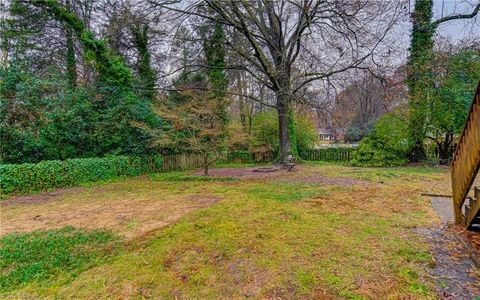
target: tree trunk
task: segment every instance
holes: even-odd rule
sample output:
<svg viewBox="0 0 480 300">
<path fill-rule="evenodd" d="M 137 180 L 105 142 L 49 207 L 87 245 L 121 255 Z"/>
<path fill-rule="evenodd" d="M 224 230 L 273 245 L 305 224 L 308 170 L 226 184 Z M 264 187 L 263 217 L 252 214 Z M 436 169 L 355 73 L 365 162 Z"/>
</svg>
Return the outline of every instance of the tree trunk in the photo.
<svg viewBox="0 0 480 300">
<path fill-rule="evenodd" d="M 423 143 L 423 139 L 421 136 L 415 135 L 413 137 L 413 144 L 410 150 L 409 156 L 409 160 L 412 162 L 419 162 L 426 159 L 427 158 L 425 150 Z"/>
<path fill-rule="evenodd" d="M 288 130 L 289 124 L 288 96 L 283 93 L 277 95 L 277 106 L 279 125 L 279 163 L 283 163 L 287 162 L 287 158 L 290 152 L 290 143 L 289 134 Z"/>
<path fill-rule="evenodd" d="M 75 49 L 72 30 L 67 24 L 66 29 L 66 46 L 67 50 L 66 52 L 67 72 L 67 76 L 69 83 L 71 87 L 75 87 L 76 85 L 77 77 L 76 62 L 75 53 Z M 66 6 L 69 11 L 70 11 L 70 1 L 66 1 Z"/>
<path fill-rule="evenodd" d="M 409 62 L 408 63 L 407 83 L 409 88 L 409 96 L 410 114 L 409 119 L 410 133 L 412 140 L 412 148 L 411 146 L 409 157 L 412 162 L 417 162 L 426 158 L 424 146 L 425 132 L 424 128 L 426 120 L 425 110 L 428 99 L 428 93 L 433 87 L 433 80 L 432 67 L 434 40 L 433 38 L 435 29 L 431 24 L 433 7 L 433 0 L 417 0 L 415 3 L 415 10 L 413 16 L 413 23 Z"/>
<path fill-rule="evenodd" d="M 209 169 L 208 154 L 205 154 L 204 159 L 204 176 L 209 176 Z"/>
<path fill-rule="evenodd" d="M 447 160 L 450 158 L 452 150 L 451 151 L 451 146 L 453 139 L 453 135 L 447 133 L 442 143 L 438 143 L 439 157 L 439 159 L 443 160 Z"/>
<path fill-rule="evenodd" d="M 1 11 L 3 12 L 0 12 L 1 19 L 0 20 L 0 70 L 4 70 L 8 68 L 9 57 L 10 39 L 7 33 L 5 12 Z M 3 9 L 5 8 L 0 8 Z"/>
<path fill-rule="evenodd" d="M 295 157 L 299 157 L 298 150 L 298 146 L 296 132 L 296 126 L 294 116 L 294 111 L 291 109 L 289 109 L 288 114 L 288 127 L 289 137 L 290 147 L 289 154 L 293 155 Z"/>
<path fill-rule="evenodd" d="M 245 86 L 244 79 L 241 73 L 238 73 L 237 77 L 237 81 L 238 89 L 239 90 L 241 95 L 239 95 L 239 111 L 240 121 L 243 128 L 246 133 L 247 125 L 246 121 L 245 104 L 245 100 L 243 95 L 246 94 L 246 90 Z"/>
</svg>

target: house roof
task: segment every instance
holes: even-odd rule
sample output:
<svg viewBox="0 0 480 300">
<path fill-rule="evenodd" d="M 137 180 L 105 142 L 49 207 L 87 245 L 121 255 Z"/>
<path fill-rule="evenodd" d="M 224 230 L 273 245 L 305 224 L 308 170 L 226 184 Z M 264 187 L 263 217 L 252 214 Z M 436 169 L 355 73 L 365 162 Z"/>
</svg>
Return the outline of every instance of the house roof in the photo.
<svg viewBox="0 0 480 300">
<path fill-rule="evenodd" d="M 317 134 L 333 134 L 335 133 L 331 130 L 323 128 L 319 128 L 318 130 L 317 128 Z"/>
</svg>

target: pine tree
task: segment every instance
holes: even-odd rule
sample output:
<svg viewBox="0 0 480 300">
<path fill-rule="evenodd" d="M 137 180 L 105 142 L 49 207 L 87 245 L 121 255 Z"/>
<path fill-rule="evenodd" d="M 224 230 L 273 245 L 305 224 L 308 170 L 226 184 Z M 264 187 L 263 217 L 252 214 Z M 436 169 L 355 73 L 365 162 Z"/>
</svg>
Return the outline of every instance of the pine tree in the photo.
<svg viewBox="0 0 480 300">
<path fill-rule="evenodd" d="M 213 31 L 210 36 L 205 39 L 204 44 L 204 51 L 208 66 L 207 73 L 209 84 L 215 96 L 219 98 L 224 98 L 225 96 L 228 84 L 228 80 L 224 72 L 226 64 L 225 61 L 225 46 L 224 48 L 225 38 L 224 31 L 221 23 L 215 22 L 213 26 Z"/>
</svg>

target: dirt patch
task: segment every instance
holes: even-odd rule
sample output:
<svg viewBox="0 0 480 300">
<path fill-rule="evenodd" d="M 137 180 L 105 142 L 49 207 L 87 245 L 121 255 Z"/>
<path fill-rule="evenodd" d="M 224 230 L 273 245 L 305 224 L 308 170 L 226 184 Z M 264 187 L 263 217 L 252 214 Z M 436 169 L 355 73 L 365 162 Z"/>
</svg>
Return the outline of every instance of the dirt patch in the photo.
<svg viewBox="0 0 480 300">
<path fill-rule="evenodd" d="M 200 194 L 194 194 L 187 198 L 191 201 L 192 201 L 201 207 L 203 207 L 217 203 L 220 199 L 220 197 L 214 196 L 208 194 L 204 194 L 198 193 Z"/>
<path fill-rule="evenodd" d="M 297 165 L 294 172 L 289 172 L 283 168 L 276 171 L 268 172 L 256 172 L 257 167 L 235 167 L 215 168 L 211 168 L 209 172 L 210 176 L 219 177 L 225 177 L 229 176 L 246 179 L 264 179 L 269 181 L 284 182 L 314 183 L 324 185 L 345 185 L 368 184 L 368 181 L 340 176 L 323 176 L 317 173 L 307 174 L 309 170 L 309 168 L 301 165 Z M 198 170 L 191 173 L 194 175 L 203 175 L 203 170 Z"/>
<path fill-rule="evenodd" d="M 70 188 L 59 189 L 54 191 L 30 195 L 23 195 L 15 196 L 0 201 L 1 204 L 13 204 L 11 203 L 20 204 L 27 204 L 37 202 L 46 201 L 61 195 L 77 192 L 85 188 L 83 187 L 74 187 Z"/>
<path fill-rule="evenodd" d="M 254 172 L 259 167 L 226 167 L 222 168 L 209 168 L 209 176 L 220 177 L 226 177 L 230 176 L 234 177 L 243 178 L 255 179 L 260 178 L 271 178 L 277 176 L 280 174 L 288 173 L 286 170 L 280 169 L 278 171 L 270 172 Z M 194 175 L 199 176 L 203 175 L 203 170 L 197 170 L 191 173 Z"/>
</svg>

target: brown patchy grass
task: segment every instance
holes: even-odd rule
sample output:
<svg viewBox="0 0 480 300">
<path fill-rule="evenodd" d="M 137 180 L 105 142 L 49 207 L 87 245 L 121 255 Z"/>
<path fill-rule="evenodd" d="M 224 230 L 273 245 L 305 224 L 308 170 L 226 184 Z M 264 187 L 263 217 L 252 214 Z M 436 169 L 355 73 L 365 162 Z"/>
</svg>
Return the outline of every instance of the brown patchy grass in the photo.
<svg viewBox="0 0 480 300">
<path fill-rule="evenodd" d="M 15 293 L 46 297 L 89 299 L 118 298 L 195 299 L 323 299 L 338 298 L 401 299 L 436 298 L 432 282 L 425 267 L 431 260 L 428 244 L 413 230 L 415 226 L 432 226 L 438 221 L 430 206 L 428 198 L 420 196 L 421 192 L 448 193 L 448 178 L 445 169 L 414 167 L 383 169 L 355 168 L 330 164 L 302 165 L 296 173 L 281 172 L 267 175 L 252 175 L 248 168 L 231 171 L 211 170 L 217 175 L 245 174 L 238 181 L 167 181 L 162 179 L 140 178 L 85 189 L 37 203 L 23 204 L 2 204 L 2 223 L 8 231 L 55 227 L 67 224 L 90 228 L 110 228 L 130 238 L 129 246 L 117 257 L 81 274 L 71 282 L 53 278 L 47 285 L 32 284 L 21 288 Z M 33 220 L 38 214 L 43 220 Z"/>
<path fill-rule="evenodd" d="M 80 188 L 28 196 L 22 196 L 0 201 L 0 236 L 13 232 L 23 232 L 41 229 L 49 229 L 62 227 L 68 225 L 91 229 L 111 229 L 129 238 L 138 237 L 150 231 L 172 223 L 193 210 L 211 205 L 217 202 L 222 197 L 209 195 L 197 190 L 190 190 L 186 184 L 171 190 L 171 184 L 152 180 L 146 177 L 142 177 L 101 186 Z M 179 193 L 182 189 L 186 193 Z"/>
<path fill-rule="evenodd" d="M 259 167 L 225 167 L 213 168 L 209 173 L 210 176 L 217 177 L 221 177 L 232 176 L 237 178 L 253 180 L 261 180 L 279 182 L 291 182 L 310 183 L 330 185 L 343 185 L 366 184 L 367 182 L 360 179 L 356 179 L 346 176 L 324 176 L 315 171 L 316 168 L 308 165 L 297 165 L 294 172 L 289 172 L 284 169 L 280 169 L 272 172 L 258 172 L 254 171 Z M 197 170 L 190 173 L 197 176 L 203 175 L 203 170 Z"/>
</svg>

